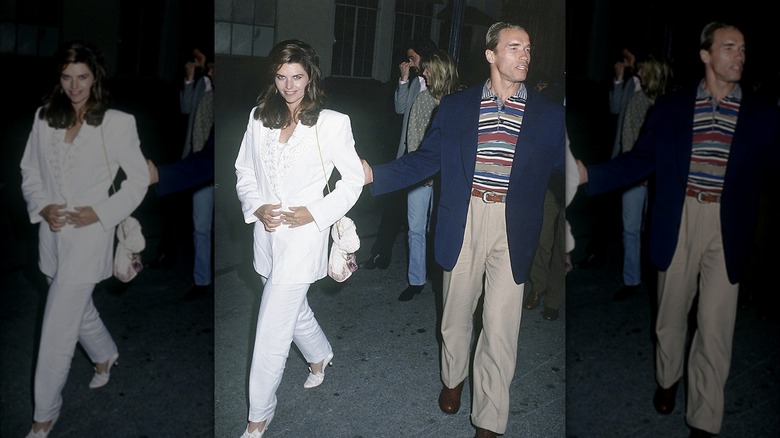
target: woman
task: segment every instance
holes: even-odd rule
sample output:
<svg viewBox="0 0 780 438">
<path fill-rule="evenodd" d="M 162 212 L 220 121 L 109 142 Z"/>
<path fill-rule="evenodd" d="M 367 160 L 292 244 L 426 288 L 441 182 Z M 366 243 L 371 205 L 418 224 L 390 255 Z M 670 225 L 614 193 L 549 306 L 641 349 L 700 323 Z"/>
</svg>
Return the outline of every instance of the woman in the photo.
<svg viewBox="0 0 780 438">
<path fill-rule="evenodd" d="M 422 74 L 426 83 L 426 89 L 419 93 L 411 107 L 406 139 L 407 151 L 412 152 L 418 148 L 426 132 L 441 97 L 457 90 L 459 79 L 457 67 L 452 57 L 446 51 L 437 51 L 422 59 Z M 408 246 L 409 250 L 408 286 L 398 297 L 399 301 L 409 301 L 424 288 L 427 276 L 426 267 L 426 242 L 432 208 L 433 190 L 433 179 L 411 188 L 407 194 Z"/>
<path fill-rule="evenodd" d="M 248 425 L 242 437 L 261 438 L 271 421 L 277 404 L 276 396 L 290 348 L 293 341 L 309 364 L 310 372 L 304 384 L 305 389 L 315 387 L 323 382 L 325 369 L 335 354 L 307 302 L 306 295 L 311 283 L 326 276 L 329 227 L 349 211 L 360 195 L 364 181 L 362 166 L 355 150 L 349 116 L 323 108 L 325 95 L 318 56 L 310 45 L 295 39 L 278 43 L 269 53 L 270 83 L 252 111 L 236 162 L 237 191 L 246 223 L 254 223 L 254 266 L 264 285 L 259 312 L 249 379 L 249 405 Z M 323 191 L 335 165 L 341 176 L 332 192 L 323 197 Z"/>
<path fill-rule="evenodd" d="M 628 188 L 622 194 L 622 213 L 624 258 L 623 265 L 623 286 L 612 298 L 616 301 L 624 300 L 638 290 L 641 283 L 641 234 L 646 208 L 648 192 L 646 180 Z M 631 150 L 637 140 L 647 114 L 658 96 L 665 94 L 672 77 L 671 67 L 665 61 L 656 59 L 652 56 L 638 64 L 637 76 L 641 85 L 641 91 L 634 93 L 626 107 L 621 136 L 621 152 L 625 153 Z"/>
<path fill-rule="evenodd" d="M 28 437 L 46 437 L 51 430 L 61 410 L 61 392 L 65 383 L 77 342 L 81 343 L 94 365 L 95 373 L 88 387 L 98 388 L 108 383 L 111 368 L 118 360 L 118 349 L 93 304 L 91 296 L 96 284 L 112 275 L 113 246 L 116 226 L 140 204 L 146 193 L 149 177 L 133 116 L 107 107 L 108 94 L 105 88 L 106 75 L 102 55 L 93 45 L 82 41 L 73 41 L 60 46 L 54 57 L 58 81 L 44 103 L 37 111 L 21 162 L 22 189 L 31 223 L 39 223 L 39 266 L 49 284 L 44 313 L 34 383 L 35 421 Z M 112 180 L 120 167 L 127 176 L 116 193 L 109 196 Z"/>
</svg>

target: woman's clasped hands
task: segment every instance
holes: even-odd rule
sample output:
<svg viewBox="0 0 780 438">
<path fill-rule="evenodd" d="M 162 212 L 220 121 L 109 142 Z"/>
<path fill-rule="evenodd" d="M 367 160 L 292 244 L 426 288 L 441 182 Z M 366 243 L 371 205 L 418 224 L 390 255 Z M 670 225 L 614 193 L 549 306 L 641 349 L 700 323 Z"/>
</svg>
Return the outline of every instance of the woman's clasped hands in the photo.
<svg viewBox="0 0 780 438">
<path fill-rule="evenodd" d="M 264 225 L 266 231 L 273 232 L 279 225 L 287 225 L 291 228 L 299 227 L 307 224 L 313 221 L 313 217 L 306 207 L 289 207 L 289 211 L 279 211 L 281 204 L 264 204 L 253 213 Z"/>
<path fill-rule="evenodd" d="M 66 225 L 72 225 L 76 228 L 84 227 L 92 224 L 98 221 L 97 215 L 91 207 L 74 207 L 74 211 L 66 211 L 67 204 L 49 204 L 41 210 L 40 215 L 47 223 L 51 231 L 58 232 Z"/>
</svg>

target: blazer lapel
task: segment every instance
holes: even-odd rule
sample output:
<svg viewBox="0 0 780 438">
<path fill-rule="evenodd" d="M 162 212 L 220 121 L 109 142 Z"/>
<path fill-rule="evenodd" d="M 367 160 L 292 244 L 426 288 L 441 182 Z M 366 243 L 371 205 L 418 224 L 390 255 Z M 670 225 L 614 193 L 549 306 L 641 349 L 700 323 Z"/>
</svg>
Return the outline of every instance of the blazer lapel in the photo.
<svg viewBox="0 0 780 438">
<path fill-rule="evenodd" d="M 535 95 L 529 91 L 523 116 L 521 127 L 515 147 L 512 168 L 510 172 L 510 180 L 518 179 L 525 168 L 533 162 L 529 157 L 531 154 L 531 149 L 540 144 L 537 140 L 539 130 L 545 129 L 546 125 L 543 120 L 536 117 L 540 112 L 533 110 Z"/>
<path fill-rule="evenodd" d="M 457 140 L 457 146 L 460 150 L 464 172 L 464 176 L 470 185 L 474 174 L 476 163 L 476 152 L 478 143 L 479 111 L 481 99 L 482 86 L 474 86 L 470 94 L 464 96 L 465 110 L 459 111 L 456 110 L 456 115 L 461 115 L 460 119 L 456 125 L 461 134 L 455 136 Z"/>
</svg>

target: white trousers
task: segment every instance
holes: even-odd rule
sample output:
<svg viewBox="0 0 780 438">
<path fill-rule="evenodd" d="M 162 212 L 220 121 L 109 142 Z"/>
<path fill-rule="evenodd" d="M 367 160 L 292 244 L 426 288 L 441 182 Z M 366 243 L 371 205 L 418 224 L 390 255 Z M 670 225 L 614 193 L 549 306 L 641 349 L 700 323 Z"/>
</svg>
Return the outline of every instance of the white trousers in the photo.
<svg viewBox="0 0 780 438">
<path fill-rule="evenodd" d="M 279 285 L 267 283 L 263 277 L 264 287 L 258 317 L 253 353 L 249 377 L 249 410 L 248 421 L 259 422 L 266 420 L 274 413 L 277 403 L 276 392 L 280 384 L 288 355 L 293 341 L 308 363 L 317 363 L 325 359 L 331 352 L 332 348 L 317 321 L 306 297 L 310 284 Z"/>
<path fill-rule="evenodd" d="M 107 362 L 117 351 L 117 347 L 94 306 L 92 296 L 95 284 L 63 284 L 50 280 L 43 318 L 40 343 L 34 380 L 34 422 L 45 422 L 56 418 L 59 414 L 62 403 L 61 392 L 66 382 L 77 343 L 80 343 L 93 363 Z"/>
</svg>

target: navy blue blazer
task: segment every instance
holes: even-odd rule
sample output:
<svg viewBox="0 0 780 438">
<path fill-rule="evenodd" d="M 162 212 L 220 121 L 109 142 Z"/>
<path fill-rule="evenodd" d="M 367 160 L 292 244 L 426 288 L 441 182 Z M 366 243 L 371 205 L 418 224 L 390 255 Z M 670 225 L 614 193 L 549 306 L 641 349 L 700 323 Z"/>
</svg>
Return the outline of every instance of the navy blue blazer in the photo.
<svg viewBox="0 0 780 438">
<path fill-rule="evenodd" d="M 458 258 L 463 241 L 476 161 L 478 117 L 483 86 L 479 85 L 442 98 L 428 131 L 419 149 L 389 163 L 373 167 L 374 182 L 371 188 L 374 196 L 397 190 L 421 182 L 440 172 L 440 195 L 437 201 L 434 248 L 435 260 L 446 270 L 452 270 Z M 506 200 L 506 228 L 513 278 L 517 284 L 524 283 L 528 275 L 538 244 L 543 215 L 543 203 L 550 176 L 553 172 L 565 173 L 565 114 L 563 105 L 555 103 L 533 90 L 529 90 L 522 127 L 516 147 Z"/>
<path fill-rule="evenodd" d="M 170 164 L 161 165 L 157 166 L 159 182 L 156 186 L 156 192 L 159 196 L 163 196 L 182 191 L 197 188 L 213 182 L 214 178 L 214 130 L 213 127 L 206 143 L 201 151 L 187 155 L 187 157 Z"/>
<path fill-rule="evenodd" d="M 648 115 L 642 133 L 631 151 L 605 163 L 589 166 L 587 190 L 590 195 L 616 189 L 654 174 L 654 194 L 650 212 L 649 237 L 649 255 L 652 262 L 662 272 L 669 267 L 677 244 L 687 186 L 692 146 L 693 116 L 697 87 L 690 87 L 658 98 Z M 728 278 L 732 284 L 738 283 L 742 276 L 758 217 L 759 199 L 770 169 L 778 170 L 780 150 L 780 112 L 743 88 L 743 95 L 727 166 L 720 205 L 721 230 Z"/>
</svg>

